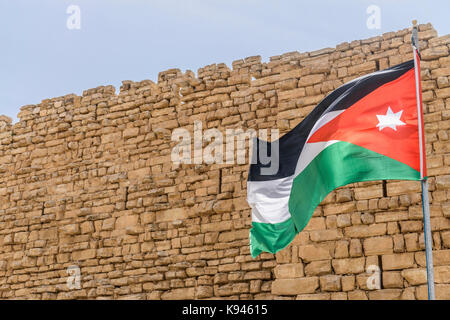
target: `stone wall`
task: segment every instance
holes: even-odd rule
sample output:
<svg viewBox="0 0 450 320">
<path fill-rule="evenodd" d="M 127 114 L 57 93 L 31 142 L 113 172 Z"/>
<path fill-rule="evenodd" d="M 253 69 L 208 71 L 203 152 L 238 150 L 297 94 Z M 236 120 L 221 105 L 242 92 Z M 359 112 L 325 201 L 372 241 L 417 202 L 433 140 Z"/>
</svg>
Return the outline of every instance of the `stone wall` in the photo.
<svg viewBox="0 0 450 320">
<path fill-rule="evenodd" d="M 79 96 L 73 94 L 22 107 L 16 125 L 3 115 L 0 119 L 0 298 L 59 299 L 202 299 L 209 298 L 260 299 L 425 299 L 427 295 L 422 216 L 419 183 L 397 181 L 358 183 L 333 191 L 318 208 L 305 230 L 301 232 L 289 247 L 275 255 L 264 253 L 254 260 L 249 254 L 250 210 L 246 201 L 246 184 L 248 165 L 198 164 L 176 166 L 171 163 L 172 130 L 181 127 L 193 130 L 194 120 L 201 120 L 204 128 L 218 128 L 224 132 L 228 128 L 279 128 L 283 134 L 301 121 L 324 96 L 350 79 L 412 59 L 409 29 L 306 53 L 293 52 L 273 57 L 266 63 L 258 56 L 232 62 L 232 70 L 224 64 L 213 64 L 198 70 L 198 74 L 172 69 L 159 73 L 157 84 L 149 80 L 138 82 L 124 81 L 117 96 L 112 85 L 90 89 Z M 430 179 L 431 213 L 437 297 L 450 299 L 450 55 L 450 35 L 440 37 L 430 24 L 420 26 L 423 98 L 425 106 L 426 146 Z M 381 268 L 381 289 L 371 289 L 366 286 L 372 265 Z M 70 265 L 80 270 L 80 289 L 68 285 Z"/>
</svg>

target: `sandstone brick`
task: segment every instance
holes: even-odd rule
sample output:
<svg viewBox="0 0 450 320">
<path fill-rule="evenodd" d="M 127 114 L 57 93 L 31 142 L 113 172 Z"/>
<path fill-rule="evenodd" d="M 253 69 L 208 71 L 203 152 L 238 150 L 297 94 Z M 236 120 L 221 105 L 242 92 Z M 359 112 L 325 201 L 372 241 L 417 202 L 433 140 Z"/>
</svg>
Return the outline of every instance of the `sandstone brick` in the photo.
<svg viewBox="0 0 450 320">
<path fill-rule="evenodd" d="M 348 70 L 350 75 L 357 74 L 374 71 L 376 70 L 376 65 L 375 61 L 371 61 L 358 65 L 349 67 Z"/>
<path fill-rule="evenodd" d="M 379 255 L 383 254 L 392 253 L 393 251 L 393 241 L 391 237 L 387 236 L 382 236 L 384 237 L 378 237 L 368 238 L 364 240 L 364 253 L 367 255 Z"/>
<path fill-rule="evenodd" d="M 337 222 L 336 220 L 337 227 L 342 228 L 346 227 L 351 225 L 351 219 L 349 214 L 341 214 L 337 216 Z"/>
<path fill-rule="evenodd" d="M 80 225 L 78 224 L 70 224 L 63 226 L 61 229 L 62 232 L 68 235 L 75 235 L 80 233 Z"/>
<path fill-rule="evenodd" d="M 385 235 L 387 231 L 387 227 L 385 223 L 380 223 L 382 224 L 360 225 L 355 225 L 348 227 L 344 228 L 344 233 L 346 237 L 357 238 L 361 238 L 377 236 Z"/>
<path fill-rule="evenodd" d="M 442 266 L 438 266 L 434 268 L 434 271 L 435 283 L 450 283 L 450 266 L 446 265 Z"/>
<path fill-rule="evenodd" d="M 369 291 L 368 294 L 370 300 L 399 300 L 401 299 L 402 291 L 401 289 L 383 289 L 381 290 Z"/>
<path fill-rule="evenodd" d="M 393 251 L 397 253 L 406 251 L 405 250 L 405 243 L 404 236 L 400 234 L 397 234 L 393 236 Z"/>
<path fill-rule="evenodd" d="M 195 297 L 198 299 L 202 299 L 209 298 L 213 296 L 213 287 L 211 286 L 197 286 L 195 290 Z M 186 294 L 190 297 L 191 293 L 190 291 Z"/>
<path fill-rule="evenodd" d="M 128 172 L 128 178 L 131 180 L 135 180 L 144 178 L 146 176 L 150 175 L 150 168 L 142 168 L 134 170 Z"/>
<path fill-rule="evenodd" d="M 349 245 L 348 241 L 342 240 L 344 241 L 338 241 L 336 244 L 334 255 L 335 258 L 347 258 L 349 255 L 349 251 L 348 249 Z"/>
<path fill-rule="evenodd" d="M 325 216 L 339 214 L 352 212 L 356 210 L 356 206 L 354 202 L 344 202 L 346 203 L 334 204 L 326 205 L 324 208 L 324 214 Z"/>
<path fill-rule="evenodd" d="M 351 275 L 352 276 L 342 276 L 341 280 L 342 286 L 342 291 L 350 291 L 355 289 L 355 276 Z"/>
<path fill-rule="evenodd" d="M 244 276 L 243 280 L 254 280 L 259 279 L 266 280 L 271 279 L 271 273 L 268 271 L 250 271 L 252 272 L 247 272 Z"/>
<path fill-rule="evenodd" d="M 348 299 L 351 300 L 368 300 L 367 294 L 364 291 L 360 290 L 356 290 L 348 292 Z"/>
<path fill-rule="evenodd" d="M 128 128 L 123 131 L 123 138 L 128 138 L 137 136 L 139 132 L 139 128 Z"/>
<path fill-rule="evenodd" d="M 382 262 L 383 270 L 396 270 L 409 268 L 414 266 L 414 254 L 412 253 L 401 253 L 397 254 L 387 254 L 382 256 Z"/>
<path fill-rule="evenodd" d="M 195 288 L 176 288 L 178 289 L 174 289 L 162 293 L 161 298 L 163 300 L 179 300 L 194 299 L 195 297 Z"/>
<path fill-rule="evenodd" d="M 446 88 L 440 89 L 436 91 L 436 96 L 441 99 L 450 97 L 450 87 L 448 87 Z"/>
<path fill-rule="evenodd" d="M 120 229 L 126 229 L 127 227 L 131 227 L 137 225 L 138 223 L 139 217 L 138 215 L 126 214 L 125 215 L 118 217 L 115 223 L 115 228 Z"/>
<path fill-rule="evenodd" d="M 379 198 L 383 196 L 383 190 L 381 185 L 374 185 L 376 186 L 371 186 L 363 188 L 355 188 L 354 193 L 355 191 L 355 199 L 358 200 L 362 200 L 375 198 Z"/>
<path fill-rule="evenodd" d="M 415 293 L 415 288 L 413 287 L 408 287 L 404 289 L 401 298 L 401 300 L 416 300 Z"/>
<path fill-rule="evenodd" d="M 281 100 L 289 100 L 301 97 L 303 97 L 306 95 L 305 90 L 305 88 L 297 88 L 290 90 L 281 92 L 279 93 L 278 98 Z"/>
<path fill-rule="evenodd" d="M 332 292 L 331 295 L 331 300 L 348 300 L 348 296 L 346 292 Z"/>
<path fill-rule="evenodd" d="M 387 195 L 390 196 L 394 196 L 401 195 L 406 193 L 415 192 L 420 192 L 421 190 L 420 183 L 415 181 L 402 181 L 400 182 L 388 182 L 387 185 Z"/>
<path fill-rule="evenodd" d="M 351 201 L 353 200 L 353 194 L 351 190 L 346 188 L 347 189 L 340 189 L 336 190 L 336 201 L 339 203 Z"/>
<path fill-rule="evenodd" d="M 324 75 L 322 74 L 316 74 L 314 75 L 310 75 L 304 76 L 300 78 L 298 83 L 298 87 L 302 87 L 309 86 L 314 84 L 319 83 L 324 79 Z"/>
<path fill-rule="evenodd" d="M 317 260 L 322 260 L 331 259 L 331 255 L 329 247 L 325 245 L 305 245 L 299 247 L 299 256 L 303 261 L 308 262 L 314 261 Z"/>
<path fill-rule="evenodd" d="M 383 288 L 403 288 L 403 278 L 400 272 L 384 272 L 380 275 L 382 275 L 382 280 Z"/>
<path fill-rule="evenodd" d="M 299 263 L 294 263 L 296 264 L 287 264 L 277 265 L 274 270 L 275 276 L 275 277 L 280 279 L 297 278 L 303 277 L 304 274 L 303 269 L 303 264 Z"/>
<path fill-rule="evenodd" d="M 388 212 L 382 212 L 376 213 L 375 218 L 375 222 L 377 223 L 388 222 L 399 221 L 408 219 L 408 212 L 406 211 L 396 211 L 392 212 L 386 211 Z"/>
<path fill-rule="evenodd" d="M 326 229 L 325 220 L 323 217 L 312 217 L 305 228 L 303 229 L 306 231 L 318 230 L 322 230 Z"/>
<path fill-rule="evenodd" d="M 296 300 L 329 300 L 330 298 L 330 293 L 316 293 L 314 294 L 301 294 L 296 296 Z"/>
<path fill-rule="evenodd" d="M 312 241 L 317 242 L 328 241 L 341 239 L 342 237 L 342 232 L 339 230 L 333 229 L 331 230 L 315 230 L 310 232 L 310 237 Z"/>
<path fill-rule="evenodd" d="M 14 233 L 14 243 L 26 243 L 28 239 L 28 233 L 26 232 L 16 232 L 18 233 Z"/>
<path fill-rule="evenodd" d="M 341 277 L 337 275 L 327 275 L 325 276 L 321 276 L 320 279 L 320 286 L 322 291 L 340 291 L 341 289 Z"/>
<path fill-rule="evenodd" d="M 102 144 L 104 144 L 119 141 L 121 138 L 122 137 L 121 132 L 113 132 L 101 136 L 101 140 Z"/>
<path fill-rule="evenodd" d="M 450 248 L 450 231 L 444 231 L 446 232 L 442 232 L 441 235 L 443 244 L 446 248 Z"/>
<path fill-rule="evenodd" d="M 437 177 L 436 178 L 436 186 L 439 188 L 446 189 L 450 189 L 450 175 L 442 175 Z"/>
<path fill-rule="evenodd" d="M 90 259 L 92 259 L 96 257 L 96 249 L 85 249 L 87 250 L 77 251 L 72 253 L 72 260 L 76 261 L 80 261 Z"/>
<path fill-rule="evenodd" d="M 449 52 L 448 47 L 446 46 L 440 46 L 438 47 L 434 47 L 426 49 L 421 52 L 422 59 L 425 60 L 432 60 L 440 57 L 447 56 L 448 56 Z"/>
<path fill-rule="evenodd" d="M 156 221 L 159 222 L 166 222 L 178 220 L 182 220 L 188 218 L 188 214 L 184 208 L 173 208 L 175 209 L 170 209 L 162 211 L 158 211 L 156 214 Z"/>
<path fill-rule="evenodd" d="M 332 260 L 332 265 L 334 270 L 336 274 L 355 274 L 359 273 L 364 272 L 365 259 L 363 258 L 349 258 L 347 259 L 336 259 Z"/>
<path fill-rule="evenodd" d="M 406 269 L 401 272 L 402 277 L 411 285 L 418 285 L 423 284 L 427 282 L 427 273 L 426 269 Z"/>
<path fill-rule="evenodd" d="M 351 239 L 350 244 L 350 248 L 349 253 L 351 257 L 358 257 L 362 256 L 363 252 L 361 241 L 358 239 Z"/>
<path fill-rule="evenodd" d="M 294 295 L 310 293 L 314 293 L 319 286 L 319 277 L 304 277 L 306 278 L 288 279 L 277 279 L 273 281 L 272 286 L 272 294 L 277 295 Z"/>
<path fill-rule="evenodd" d="M 331 260 L 322 260 L 318 261 L 313 261 L 306 265 L 305 270 L 305 274 L 308 276 L 318 276 L 322 275 L 329 274 L 332 272 L 331 264 Z"/>
</svg>

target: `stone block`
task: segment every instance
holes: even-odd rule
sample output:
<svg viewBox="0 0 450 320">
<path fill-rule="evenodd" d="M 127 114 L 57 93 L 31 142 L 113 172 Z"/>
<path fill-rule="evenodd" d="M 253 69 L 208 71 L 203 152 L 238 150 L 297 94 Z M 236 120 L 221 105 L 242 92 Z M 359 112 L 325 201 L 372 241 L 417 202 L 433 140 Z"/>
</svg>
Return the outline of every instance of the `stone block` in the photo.
<svg viewBox="0 0 450 320">
<path fill-rule="evenodd" d="M 331 259 L 331 255 L 329 246 L 327 245 L 302 245 L 304 246 L 299 246 L 299 257 L 305 262 L 309 262 L 318 260 L 322 260 Z"/>
<path fill-rule="evenodd" d="M 398 270 L 403 269 L 410 268 L 414 266 L 414 253 L 400 253 L 396 254 L 387 254 L 382 256 L 382 262 L 383 270 Z"/>
<path fill-rule="evenodd" d="M 161 222 L 170 222 L 178 220 L 182 220 L 186 219 L 190 216 L 185 208 L 172 208 L 174 209 L 170 209 L 156 212 L 156 222 L 160 223 Z"/>
<path fill-rule="evenodd" d="M 277 265 L 274 269 L 275 278 L 282 279 L 295 278 L 299 278 L 304 276 L 303 265 L 302 263 L 293 263 L 291 264 L 285 264 Z"/>
<path fill-rule="evenodd" d="M 364 272 L 365 260 L 362 256 L 361 258 L 336 259 L 332 260 L 332 265 L 334 270 L 336 274 L 356 274 Z"/>
<path fill-rule="evenodd" d="M 319 277 L 304 277 L 306 278 L 288 279 L 278 279 L 274 280 L 272 284 L 272 288 L 271 292 L 275 295 L 295 295 L 311 293 L 315 292 L 319 287 Z"/>
<path fill-rule="evenodd" d="M 393 251 L 393 242 L 392 237 L 388 236 L 381 236 L 383 237 L 378 237 L 366 238 L 363 243 L 365 256 L 366 255 L 378 255 L 392 253 Z"/>
</svg>

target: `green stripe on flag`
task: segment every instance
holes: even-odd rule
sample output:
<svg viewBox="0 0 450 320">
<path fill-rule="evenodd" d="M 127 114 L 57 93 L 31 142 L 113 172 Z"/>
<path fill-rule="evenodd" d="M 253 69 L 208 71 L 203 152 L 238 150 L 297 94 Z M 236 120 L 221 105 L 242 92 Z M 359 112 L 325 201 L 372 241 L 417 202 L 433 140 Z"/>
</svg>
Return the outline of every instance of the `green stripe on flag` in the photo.
<svg viewBox="0 0 450 320">
<path fill-rule="evenodd" d="M 274 253 L 288 246 L 295 237 L 298 232 L 295 230 L 295 226 L 291 218 L 283 222 L 274 224 L 266 223 L 252 222 L 252 227 L 250 231 L 250 249 L 252 257 L 254 258 L 259 255 L 262 251 Z"/>
<path fill-rule="evenodd" d="M 314 210 L 327 195 L 336 188 L 352 183 L 358 182 L 378 180 L 420 180 L 420 173 L 409 166 L 398 161 L 367 149 L 347 142 L 338 142 L 328 147 L 318 154 L 310 164 L 294 179 L 289 201 L 289 209 L 292 218 L 299 232 L 305 227 L 313 214 Z"/>
</svg>

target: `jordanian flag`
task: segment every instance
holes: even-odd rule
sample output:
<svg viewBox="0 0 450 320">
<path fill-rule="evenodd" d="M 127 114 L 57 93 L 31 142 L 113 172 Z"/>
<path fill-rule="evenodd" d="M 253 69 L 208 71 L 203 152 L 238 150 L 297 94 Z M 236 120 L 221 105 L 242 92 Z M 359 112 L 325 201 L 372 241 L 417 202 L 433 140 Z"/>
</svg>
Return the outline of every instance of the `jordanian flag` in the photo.
<svg viewBox="0 0 450 320">
<path fill-rule="evenodd" d="M 279 139 L 279 171 L 272 175 L 261 175 L 261 168 L 271 165 L 262 165 L 260 160 L 250 166 L 247 188 L 247 199 L 252 211 L 252 227 L 250 233 L 250 251 L 254 258 L 263 251 L 274 253 L 288 246 L 297 234 L 305 228 L 315 209 L 330 192 L 338 187 L 357 182 L 394 179 L 409 180 L 419 180 L 426 175 L 424 161 L 420 156 L 420 143 L 423 149 L 423 124 L 419 126 L 415 76 L 414 59 L 391 68 L 364 76 L 345 84 L 330 94 L 297 126 Z"/>
</svg>

